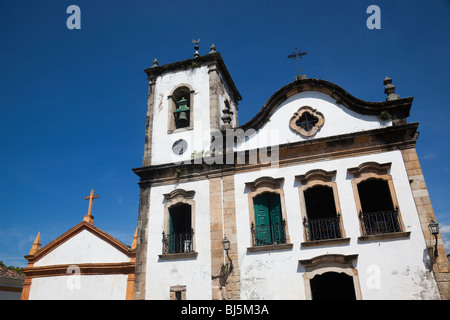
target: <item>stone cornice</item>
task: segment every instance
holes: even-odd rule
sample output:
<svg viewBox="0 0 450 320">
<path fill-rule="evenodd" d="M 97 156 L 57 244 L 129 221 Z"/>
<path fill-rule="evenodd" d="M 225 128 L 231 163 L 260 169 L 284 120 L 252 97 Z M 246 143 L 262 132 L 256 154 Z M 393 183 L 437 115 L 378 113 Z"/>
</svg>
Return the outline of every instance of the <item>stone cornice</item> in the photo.
<svg viewBox="0 0 450 320">
<path fill-rule="evenodd" d="M 282 167 L 296 164 L 359 155 L 375 153 L 412 147 L 416 144 L 418 123 L 412 123 L 335 136 L 313 139 L 279 145 L 279 159 L 277 165 Z M 178 183 L 243 172 L 259 170 L 263 167 L 270 167 L 271 164 L 252 163 L 237 164 L 238 152 L 234 152 L 235 162 L 230 164 L 221 164 L 215 163 L 211 164 L 190 162 L 181 164 L 166 164 L 142 167 L 133 169 L 134 173 L 140 177 L 140 187 Z M 223 163 L 226 163 L 227 155 L 223 154 Z M 246 150 L 246 160 L 249 153 L 255 150 Z M 174 174 L 176 168 L 179 174 Z"/>
<path fill-rule="evenodd" d="M 234 100 L 237 101 L 243 100 L 242 99 L 241 95 L 237 89 L 231 77 L 219 52 L 214 52 L 205 55 L 172 63 L 159 66 L 155 66 L 144 70 L 148 77 L 151 79 L 166 73 L 189 69 L 198 67 L 204 64 L 207 65 L 216 63 L 220 72 L 225 79 L 228 86 L 230 86 Z"/>
<path fill-rule="evenodd" d="M 27 278 L 47 277 L 72 275 L 75 267 L 79 274 L 80 275 L 100 275 L 123 274 L 133 274 L 135 271 L 135 262 L 124 262 L 120 263 L 87 263 L 72 265 L 70 264 L 54 265 L 36 267 L 22 268 Z"/>
</svg>

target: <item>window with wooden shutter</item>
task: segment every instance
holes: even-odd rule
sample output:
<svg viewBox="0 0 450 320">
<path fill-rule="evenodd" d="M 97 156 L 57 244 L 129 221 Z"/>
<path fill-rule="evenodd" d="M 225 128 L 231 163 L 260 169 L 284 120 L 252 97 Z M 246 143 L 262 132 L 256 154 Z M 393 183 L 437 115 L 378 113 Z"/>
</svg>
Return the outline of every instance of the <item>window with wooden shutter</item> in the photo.
<svg viewBox="0 0 450 320">
<path fill-rule="evenodd" d="M 252 228 L 254 243 L 255 246 L 267 245 L 284 243 L 286 242 L 285 223 L 282 218 L 280 195 L 276 193 L 263 193 L 253 198 L 255 218 L 255 222 Z"/>
</svg>

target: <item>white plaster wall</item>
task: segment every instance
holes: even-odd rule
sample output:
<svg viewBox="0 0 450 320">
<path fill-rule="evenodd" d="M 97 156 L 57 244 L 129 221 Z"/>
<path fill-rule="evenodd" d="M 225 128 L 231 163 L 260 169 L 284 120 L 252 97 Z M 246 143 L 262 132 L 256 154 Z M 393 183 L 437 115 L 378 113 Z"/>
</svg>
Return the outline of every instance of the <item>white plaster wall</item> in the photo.
<svg viewBox="0 0 450 320">
<path fill-rule="evenodd" d="M 169 299 L 170 289 L 171 286 L 186 285 L 186 299 L 212 299 L 211 284 L 211 254 L 210 227 L 209 180 L 204 180 L 157 187 L 152 187 L 150 203 L 149 226 L 147 262 L 146 299 L 153 299 L 162 300 Z M 199 255 L 195 258 L 172 260 L 161 260 L 158 255 L 162 254 L 162 233 L 164 229 L 164 194 L 168 193 L 179 188 L 189 191 L 194 190 L 195 211 L 193 221 L 195 250 Z"/>
<path fill-rule="evenodd" d="M 129 262 L 129 258 L 124 254 L 106 242 L 100 239 L 87 230 L 84 230 L 79 233 L 65 242 L 43 257 L 34 264 L 35 267 L 51 265 L 68 264 L 95 263 L 106 263 Z"/>
<path fill-rule="evenodd" d="M 235 175 L 235 192 L 237 215 L 239 262 L 241 278 L 241 299 L 306 299 L 303 278 L 304 269 L 297 260 L 307 259 L 326 254 L 359 254 L 355 266 L 358 270 L 362 295 L 362 299 L 438 299 L 438 291 L 432 275 L 426 267 L 428 257 L 426 246 L 400 151 L 390 152 L 298 165 L 282 168 L 272 168 L 254 172 L 243 173 Z M 392 162 L 390 173 L 392 177 L 405 229 L 411 232 L 410 238 L 364 242 L 357 240 L 360 235 L 358 215 L 351 185 L 352 176 L 347 174 L 347 168 L 355 167 L 367 161 L 375 161 L 379 163 Z M 342 217 L 346 236 L 350 238 L 350 244 L 332 245 L 306 248 L 299 246 L 304 240 L 304 228 L 301 220 L 300 203 L 298 188 L 301 184 L 293 176 L 305 173 L 312 169 L 337 170 L 335 181 L 337 185 Z M 293 249 L 291 250 L 251 253 L 246 250 L 251 246 L 248 195 L 249 190 L 245 188 L 245 182 L 251 182 L 262 176 L 270 176 L 274 178 L 285 177 L 284 188 L 288 230 Z"/>
<path fill-rule="evenodd" d="M 295 142 L 356 132 L 380 128 L 392 125 L 392 121 L 381 121 L 378 116 L 362 115 L 353 111 L 342 105 L 336 103 L 336 100 L 324 93 L 312 91 L 305 91 L 294 95 L 285 100 L 275 111 L 267 122 L 254 134 L 250 136 L 248 140 L 244 141 L 236 146 L 237 151 Z M 312 137 L 303 137 L 290 129 L 289 122 L 294 113 L 304 106 L 310 106 L 323 114 L 325 119 L 323 127 Z"/>
<path fill-rule="evenodd" d="M 29 299 L 32 300 L 125 300 L 126 296 L 127 275 L 70 275 L 66 276 L 47 277 L 37 278 L 33 278 L 30 290 Z"/>
<path fill-rule="evenodd" d="M 209 150 L 210 138 L 210 120 L 209 97 L 209 75 L 207 66 L 203 66 L 198 68 L 175 72 L 166 74 L 158 77 L 155 85 L 152 142 L 152 151 L 151 164 L 154 165 L 190 160 L 193 151 Z M 168 135 L 168 118 L 169 102 L 168 97 L 174 89 L 183 83 L 191 86 L 195 92 L 193 102 L 194 126 L 192 130 L 184 130 L 180 131 L 176 130 L 172 133 Z M 187 141 L 188 145 L 188 149 L 182 156 L 174 155 L 172 151 L 172 144 L 179 139 L 183 139 Z"/>
</svg>

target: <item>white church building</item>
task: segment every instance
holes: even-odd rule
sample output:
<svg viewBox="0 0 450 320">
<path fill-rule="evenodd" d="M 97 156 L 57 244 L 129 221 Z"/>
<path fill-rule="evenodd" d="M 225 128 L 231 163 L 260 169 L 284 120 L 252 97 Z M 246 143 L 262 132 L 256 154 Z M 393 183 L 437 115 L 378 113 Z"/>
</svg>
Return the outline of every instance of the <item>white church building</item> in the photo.
<svg viewBox="0 0 450 320">
<path fill-rule="evenodd" d="M 413 98 L 399 98 L 390 78 L 384 79 L 386 101 L 372 102 L 360 100 L 329 81 L 300 76 L 274 93 L 251 120 L 244 124 L 238 124 L 238 103 L 242 99 L 219 52 L 212 45 L 210 53 L 200 56 L 197 51 L 193 58 L 160 66 L 155 58 L 153 66 L 145 70 L 149 81 L 143 166 L 132 170 L 139 178 L 140 198 L 136 236 L 132 246 L 128 247 L 94 226 L 90 214 L 81 223 L 44 247 L 36 241 L 30 254 L 22 299 L 74 299 L 90 297 L 100 299 L 212 300 L 235 299 L 247 300 L 258 299 L 306 300 L 313 299 L 450 299 L 450 279 L 449 266 L 440 235 L 434 236 L 431 228 L 436 220 L 415 148 L 418 136 L 418 122 L 407 122 Z"/>
</svg>

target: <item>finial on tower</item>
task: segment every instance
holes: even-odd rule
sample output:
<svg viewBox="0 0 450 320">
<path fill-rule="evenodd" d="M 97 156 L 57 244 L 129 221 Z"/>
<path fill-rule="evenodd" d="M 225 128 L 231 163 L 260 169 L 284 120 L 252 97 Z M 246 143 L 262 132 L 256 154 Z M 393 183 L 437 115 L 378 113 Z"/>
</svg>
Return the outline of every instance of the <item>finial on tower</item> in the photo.
<svg viewBox="0 0 450 320">
<path fill-rule="evenodd" d="M 156 67 L 160 64 L 159 63 L 156 58 L 155 58 L 153 62 L 153 64 L 152 68 L 155 67 Z"/>
<path fill-rule="evenodd" d="M 384 93 L 388 95 L 387 96 L 386 101 L 396 100 L 400 98 L 401 97 L 397 94 L 395 94 L 395 85 L 392 84 L 392 79 L 388 77 L 386 77 L 383 82 L 384 86 L 385 84 L 385 89 Z"/>
<path fill-rule="evenodd" d="M 208 53 L 212 53 L 216 52 L 216 48 L 214 44 L 212 44 L 210 48 L 211 51 Z"/>
<path fill-rule="evenodd" d="M 200 54 L 198 52 L 199 47 L 198 45 L 200 41 L 200 37 L 198 40 L 194 40 L 193 38 L 192 43 L 196 44 L 195 45 L 194 49 L 196 50 L 194 54 L 194 58 L 196 58 L 200 56 Z"/>
<path fill-rule="evenodd" d="M 29 253 L 29 255 L 34 255 L 37 251 L 41 249 L 41 243 L 40 236 L 40 232 L 38 232 L 38 234 L 34 241 L 31 249 Z"/>
<path fill-rule="evenodd" d="M 137 236 L 138 228 L 136 228 L 135 235 L 134 233 L 132 244 L 131 249 L 136 249 L 137 247 Z"/>
</svg>

